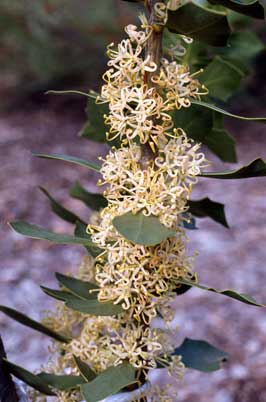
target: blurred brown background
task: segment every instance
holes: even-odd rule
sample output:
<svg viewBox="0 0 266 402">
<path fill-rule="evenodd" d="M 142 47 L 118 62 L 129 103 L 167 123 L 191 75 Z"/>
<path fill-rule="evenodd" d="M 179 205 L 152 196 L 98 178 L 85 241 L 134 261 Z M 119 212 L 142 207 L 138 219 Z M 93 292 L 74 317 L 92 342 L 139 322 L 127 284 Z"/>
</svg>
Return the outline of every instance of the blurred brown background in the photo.
<svg viewBox="0 0 266 402">
<path fill-rule="evenodd" d="M 77 136 L 86 118 L 84 111 L 86 101 L 83 97 L 43 95 L 47 89 L 95 89 L 99 87 L 101 74 L 105 68 L 104 46 L 109 42 L 118 40 L 126 23 L 135 19 L 136 6 L 117 0 L 98 0 L 16 1 L 0 0 L 0 92 L 1 96 L 0 127 L 0 189 L 1 240 L 0 247 L 0 303 L 19 309 L 36 319 L 40 318 L 44 310 L 54 305 L 39 289 L 39 284 L 53 287 L 55 283 L 53 277 L 54 271 L 75 272 L 84 252 L 80 246 L 55 246 L 47 242 L 31 241 L 16 234 L 7 226 L 7 222 L 14 219 L 26 220 L 55 231 L 70 232 L 71 227 L 51 213 L 47 201 L 38 189 L 39 184 L 45 187 L 65 206 L 75 210 L 88 220 L 87 213 L 79 201 L 69 200 L 68 191 L 77 179 L 89 190 L 96 190 L 97 175 L 80 168 L 62 163 L 37 160 L 31 156 L 31 151 L 66 153 L 93 161 L 107 148 Z M 262 309 L 242 304 L 227 298 L 194 289 L 176 300 L 176 316 L 173 324 L 179 324 L 178 343 L 183 337 L 204 338 L 230 353 L 230 361 L 223 370 L 209 375 L 188 370 L 176 401 L 185 402 L 266 402 L 266 311 Z M 230 231 L 207 219 L 198 220 L 199 231 L 190 231 L 191 250 L 197 249 L 200 254 L 196 261 L 196 269 L 202 282 L 221 288 L 234 288 L 241 292 L 253 295 L 258 301 L 266 303 L 266 217 L 266 182 L 264 178 L 227 181 L 201 179 L 195 189 L 194 198 L 206 196 L 225 204 Z M 30 369 L 35 369 L 45 362 L 48 355 L 46 338 L 31 331 L 0 315 L 0 332 L 5 343 L 9 359 Z M 265 75 L 266 56 L 262 53 L 254 64 L 254 74 L 246 82 L 245 89 L 231 101 L 231 110 L 238 113 L 266 116 Z M 228 120 L 227 124 L 237 141 L 239 165 L 258 157 L 266 158 L 265 125 Z M 230 164 L 223 164 L 216 158 L 208 154 L 213 163 L 213 169 L 230 168 Z M 261 38 L 265 38 L 265 29 L 259 26 Z"/>
</svg>

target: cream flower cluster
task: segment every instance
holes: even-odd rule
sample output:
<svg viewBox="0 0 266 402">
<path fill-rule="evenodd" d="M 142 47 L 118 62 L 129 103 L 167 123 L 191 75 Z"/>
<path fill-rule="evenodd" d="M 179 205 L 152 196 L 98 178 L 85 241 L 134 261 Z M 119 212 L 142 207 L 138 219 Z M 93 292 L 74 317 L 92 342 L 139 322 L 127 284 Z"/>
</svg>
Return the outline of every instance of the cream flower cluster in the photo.
<svg viewBox="0 0 266 402">
<path fill-rule="evenodd" d="M 80 375 L 73 356 L 77 357 L 87 364 L 98 374 L 110 366 L 115 366 L 127 360 L 137 369 L 147 370 L 156 368 L 157 360 L 162 364 L 166 363 L 164 356 L 171 354 L 174 348 L 172 340 L 174 332 L 169 329 L 162 329 L 145 325 L 129 319 L 128 315 L 117 317 L 100 317 L 82 314 L 68 308 L 60 303 L 54 312 L 46 313 L 43 323 L 53 329 L 73 339 L 68 344 L 56 343 L 50 348 L 51 356 L 47 366 L 44 371 L 59 375 L 67 374 Z M 83 398 L 78 390 L 71 391 L 56 391 L 58 402 L 80 402 Z M 80 268 L 79 278 L 83 280 L 90 278 L 94 268 L 94 260 L 86 256 Z M 169 373 L 175 372 L 179 379 L 185 369 L 179 357 L 175 356 L 171 359 L 166 359 Z M 31 401 L 47 402 L 45 397 L 33 391 L 31 395 Z M 169 306 L 162 304 L 160 310 L 161 317 L 168 316 L 167 310 Z M 164 392 L 156 385 L 151 393 L 149 386 L 149 394 L 154 396 L 159 392 L 161 396 Z"/>
<path fill-rule="evenodd" d="M 158 150 L 157 156 L 143 166 L 142 150 L 140 145 L 129 142 L 129 146 L 111 150 L 103 162 L 101 170 L 103 180 L 98 183 L 107 185 L 104 195 L 108 201 L 108 207 L 102 210 L 100 223 L 89 226 L 92 239 L 103 251 L 96 264 L 96 280 L 100 286 L 99 301 L 112 301 L 116 303 L 122 303 L 123 308 L 128 311 L 129 315 L 140 322 L 143 321 L 148 325 L 156 315 L 156 308 L 162 297 L 167 295 L 174 291 L 177 281 L 181 279 L 190 279 L 193 275 L 192 267 L 193 259 L 186 256 L 186 239 L 182 224 L 184 220 L 184 214 L 188 209 L 187 204 L 193 185 L 197 182 L 197 177 L 205 163 L 204 155 L 200 153 L 198 144 L 193 145 L 182 131 L 180 135 L 176 131 L 176 138 L 171 138 L 163 147 Z M 139 213 L 149 216 L 157 216 L 162 224 L 176 231 L 176 236 L 169 238 L 155 247 L 149 247 L 131 243 L 117 232 L 112 223 L 114 217 L 122 215 L 128 212 Z"/>
<path fill-rule="evenodd" d="M 143 167 L 142 162 L 142 150 L 140 146 L 135 144 L 116 150 L 112 150 L 107 156 L 102 165 L 101 172 L 103 179 L 99 184 L 107 184 L 108 186 L 104 194 L 108 201 L 110 210 L 117 216 L 130 211 L 134 213 L 141 211 L 147 216 L 151 215 L 158 216 L 161 222 L 168 227 L 173 227 L 182 221 L 182 215 L 187 209 L 187 203 L 192 189 L 192 185 L 197 181 L 196 176 L 200 173 L 201 169 L 205 162 L 205 158 L 203 154 L 198 151 L 200 147 L 198 143 L 194 145 L 189 141 L 184 133 L 173 139 L 170 139 L 166 145 L 158 150 L 157 156 Z"/>
<path fill-rule="evenodd" d="M 181 279 L 189 279 L 193 276 L 191 258 L 186 257 L 185 252 L 185 248 L 181 237 L 175 237 L 166 241 L 155 247 L 146 247 L 139 245 L 132 245 L 125 240 L 117 240 L 115 244 L 107 247 L 107 260 L 104 264 L 100 263 L 96 265 L 97 269 L 96 279 L 100 285 L 100 289 L 98 297 L 101 302 L 112 301 L 115 303 L 121 303 L 123 308 L 127 311 L 131 319 L 146 323 L 148 325 L 157 314 L 157 307 L 159 307 L 161 298 L 172 292 L 176 287 L 177 281 Z"/>
<path fill-rule="evenodd" d="M 150 55 L 143 57 L 144 47 L 153 30 L 142 17 L 144 31 L 138 31 L 136 26 L 130 24 L 126 29 L 129 38 L 123 40 L 118 46 L 117 51 L 110 46 L 107 53 L 109 60 L 108 64 L 109 68 L 103 76 L 105 83 L 102 88 L 101 96 L 98 102 L 108 102 L 110 112 L 105 118 L 105 123 L 111 127 L 106 137 L 111 140 L 118 138 L 126 143 L 131 140 L 138 139 L 143 144 L 149 141 L 155 141 L 156 144 L 172 129 L 173 125 L 170 113 L 175 108 L 186 107 L 190 106 L 190 98 L 198 98 L 201 93 L 201 85 L 190 74 L 187 66 L 180 65 L 174 61 L 162 60 L 161 66 L 157 66 L 151 59 Z M 157 88 L 148 86 L 145 79 L 149 73 L 154 73 L 153 80 Z"/>
</svg>

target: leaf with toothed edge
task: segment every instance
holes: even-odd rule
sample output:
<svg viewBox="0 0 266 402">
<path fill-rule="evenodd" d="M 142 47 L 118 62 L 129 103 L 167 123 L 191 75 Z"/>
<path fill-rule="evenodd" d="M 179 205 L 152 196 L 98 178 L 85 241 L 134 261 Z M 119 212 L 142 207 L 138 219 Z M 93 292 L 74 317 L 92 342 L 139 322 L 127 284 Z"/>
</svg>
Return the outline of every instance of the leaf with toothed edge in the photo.
<svg viewBox="0 0 266 402">
<path fill-rule="evenodd" d="M 193 369 L 204 372 L 210 372 L 215 371 L 220 369 L 222 363 L 228 360 L 228 354 L 217 348 L 213 346 L 209 343 L 203 340 L 198 340 L 186 338 L 185 339 L 181 346 L 176 348 L 173 354 L 182 357 L 182 361 L 185 367 Z"/>
<path fill-rule="evenodd" d="M 189 200 L 188 203 L 189 208 L 189 212 L 197 217 L 201 218 L 205 217 L 209 217 L 215 221 L 221 224 L 227 228 L 229 228 L 229 226 L 227 222 L 224 210 L 224 205 L 218 202 L 213 201 L 207 197 L 199 200 Z"/>
</svg>

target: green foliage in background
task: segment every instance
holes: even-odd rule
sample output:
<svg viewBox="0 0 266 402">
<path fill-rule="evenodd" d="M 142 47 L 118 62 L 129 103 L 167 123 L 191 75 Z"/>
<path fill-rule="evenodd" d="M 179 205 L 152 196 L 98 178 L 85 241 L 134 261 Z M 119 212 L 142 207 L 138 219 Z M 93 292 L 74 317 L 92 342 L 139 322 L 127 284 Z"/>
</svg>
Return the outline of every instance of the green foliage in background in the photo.
<svg viewBox="0 0 266 402">
<path fill-rule="evenodd" d="M 20 0 L 0 0 L 0 69 L 2 76 L 2 85 L 13 88 L 17 85 L 16 92 L 29 91 L 43 87 L 66 77 L 74 75 L 81 81 L 87 78 L 91 82 L 99 79 L 97 73 L 103 64 L 104 47 L 110 42 L 117 39 L 121 34 L 120 26 L 131 17 L 131 6 L 118 0 L 90 0 L 89 2 L 81 0 L 40 0 L 36 1 Z"/>
</svg>

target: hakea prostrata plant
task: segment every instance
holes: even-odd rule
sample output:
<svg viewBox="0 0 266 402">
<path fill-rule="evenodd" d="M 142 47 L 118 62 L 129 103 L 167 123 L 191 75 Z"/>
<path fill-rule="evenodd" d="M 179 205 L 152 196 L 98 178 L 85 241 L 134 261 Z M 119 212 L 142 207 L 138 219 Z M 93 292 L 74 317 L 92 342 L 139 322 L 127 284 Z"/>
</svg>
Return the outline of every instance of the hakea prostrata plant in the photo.
<svg viewBox="0 0 266 402">
<path fill-rule="evenodd" d="M 14 229 L 25 235 L 63 243 L 84 244 L 91 255 L 84 258 L 77 278 L 56 273 L 60 290 L 43 288 L 44 292 L 60 301 L 55 311 L 47 313 L 41 324 L 8 307 L 0 306 L 0 310 L 20 322 L 50 336 L 55 340 L 45 372 L 34 375 L 4 359 L 7 370 L 36 389 L 29 394 L 32 401 L 46 401 L 46 395 L 54 396 L 58 402 L 102 401 L 139 402 L 176 402 L 178 383 L 184 374 L 185 366 L 204 371 L 217 370 L 228 355 L 204 341 L 186 339 L 177 349 L 173 339 L 177 328 L 172 328 L 171 322 L 174 316 L 172 305 L 174 298 L 194 286 L 201 289 L 221 294 L 251 305 L 260 306 L 254 299 L 231 290 L 220 290 L 200 285 L 193 269 L 195 254 L 188 256 L 186 228 L 193 223 L 193 215 L 200 217 L 208 216 L 223 225 L 228 226 L 222 205 L 207 198 L 197 201 L 190 200 L 191 192 L 199 176 L 226 179 L 266 176 L 266 164 L 260 158 L 235 171 L 211 173 L 203 170 L 208 164 L 199 142 L 195 142 L 183 129 L 183 124 L 175 124 L 178 113 L 197 105 L 213 113 L 213 137 L 216 129 L 222 137 L 221 144 L 228 143 L 228 135 L 217 126 L 217 113 L 240 118 L 202 100 L 208 93 L 208 88 L 200 82 L 201 68 L 190 73 L 190 67 L 184 60 L 186 48 L 192 44 L 192 38 L 173 28 L 173 21 L 179 18 L 179 11 L 190 4 L 172 0 L 166 1 L 146 0 L 147 16 L 140 15 L 140 27 L 131 24 L 125 28 L 127 36 L 116 48 L 113 43 L 107 48 L 108 69 L 103 76 L 104 83 L 100 94 L 92 95 L 98 107 L 104 107 L 106 111 L 102 117 L 107 128 L 106 139 L 114 144 L 99 166 L 74 157 L 38 154 L 38 156 L 72 162 L 98 171 L 101 175 L 98 185 L 104 188 L 103 195 L 87 193 L 78 183 L 72 190 L 71 195 L 97 210 L 91 217 L 89 225 L 59 204 L 45 189 L 41 189 L 50 201 L 53 211 L 76 226 L 75 236 L 56 234 L 25 223 L 15 222 L 11 224 Z M 162 53 L 162 38 L 165 26 L 179 33 L 179 40 Z M 167 386 L 152 380 L 151 369 L 167 368 L 168 374 Z M 219 33 L 207 41 L 222 47 L 228 33 L 226 24 L 224 36 Z M 202 35 L 202 26 L 198 23 L 191 35 Z M 261 18 L 260 6 L 256 5 L 256 17 Z M 226 155 L 215 146 L 216 155 Z M 158 327 L 154 320 L 155 316 L 162 321 Z M 224 16 L 215 16 L 224 25 Z M 213 142 L 205 142 L 212 150 Z"/>
<path fill-rule="evenodd" d="M 107 184 L 104 195 L 108 202 L 107 207 L 101 210 L 94 224 L 90 224 L 87 229 L 93 242 L 103 251 L 85 267 L 90 272 L 95 268 L 95 277 L 91 278 L 99 286 L 97 299 L 101 302 L 113 302 L 122 306 L 124 312 L 117 317 L 86 317 L 74 312 L 67 313 L 66 308 L 49 321 L 49 326 L 67 332 L 73 337 L 73 330 L 82 322 L 78 336 L 60 350 L 65 352 L 51 362 L 51 368 L 56 374 L 68 368 L 72 375 L 78 372 L 72 355 L 84 361 L 97 373 L 127 361 L 137 370 L 137 380 L 148 381 L 148 369 L 156 368 L 163 355 L 171 355 L 175 348 L 171 340 L 171 331 L 150 327 L 153 318 L 159 313 L 166 322 L 170 322 L 174 314 L 170 306 L 180 279 L 189 280 L 193 277 L 193 258 L 186 256 L 186 238 L 183 226 L 184 216 L 188 209 L 187 202 L 198 175 L 206 164 L 204 154 L 199 150 L 200 146 L 187 138 L 184 130 L 175 127 L 170 113 L 174 108 L 190 107 L 190 98 L 198 99 L 204 90 L 198 81 L 190 75 L 188 66 L 183 66 L 172 60 L 161 59 L 159 66 L 145 50 L 154 30 L 144 16 L 141 16 L 142 30 L 132 25 L 125 27 L 128 37 L 119 44 L 117 50 L 109 47 L 108 52 L 110 69 L 103 76 L 105 83 L 97 102 L 108 102 L 110 112 L 105 117 L 105 123 L 111 126 L 106 138 L 111 140 L 118 136 L 122 143 L 121 148 L 113 148 L 102 162 L 100 185 Z M 172 236 L 157 244 L 153 245 L 134 244 L 119 233 L 113 223 L 114 218 L 129 213 L 158 217 L 161 223 L 172 230 Z M 175 380 L 182 376 L 184 367 L 180 356 L 172 356 L 165 364 Z M 172 398 L 162 389 L 154 387 L 148 391 L 153 401 L 176 400 L 175 392 Z M 59 401 L 82 400 L 82 396 L 75 392 L 58 394 Z"/>
</svg>

